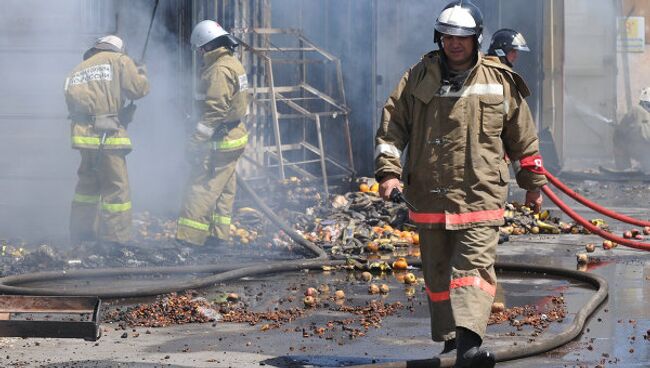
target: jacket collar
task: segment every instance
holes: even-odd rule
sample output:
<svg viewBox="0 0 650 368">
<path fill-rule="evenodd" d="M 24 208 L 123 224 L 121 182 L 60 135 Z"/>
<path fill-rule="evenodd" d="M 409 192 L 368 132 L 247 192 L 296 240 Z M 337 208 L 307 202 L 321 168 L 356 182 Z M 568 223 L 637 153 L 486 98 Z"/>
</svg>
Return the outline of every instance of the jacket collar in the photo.
<svg viewBox="0 0 650 368">
<path fill-rule="evenodd" d="M 214 50 L 208 52 L 203 55 L 204 66 L 205 65 L 210 65 L 217 61 L 220 58 L 226 55 L 232 55 L 232 52 L 225 47 L 221 47 Z"/>
</svg>

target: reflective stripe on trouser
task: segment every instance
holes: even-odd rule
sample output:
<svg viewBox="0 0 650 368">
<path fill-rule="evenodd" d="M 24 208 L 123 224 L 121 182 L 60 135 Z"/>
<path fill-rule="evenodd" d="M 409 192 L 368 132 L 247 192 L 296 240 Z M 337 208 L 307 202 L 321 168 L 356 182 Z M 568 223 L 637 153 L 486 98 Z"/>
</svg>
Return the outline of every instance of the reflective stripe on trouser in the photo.
<svg viewBox="0 0 650 368">
<path fill-rule="evenodd" d="M 444 341 L 455 337 L 455 327 L 464 327 L 484 337 L 496 286 L 496 276 L 494 268 L 498 235 L 498 227 L 476 227 L 463 230 L 420 229 L 420 247 L 430 313 L 432 337 L 434 341 Z"/>
<path fill-rule="evenodd" d="M 214 213 L 229 218 L 235 196 L 223 195 L 229 185 L 236 180 L 236 170 L 237 161 L 243 152 L 242 150 L 224 152 L 215 150 L 211 152 L 212 157 L 206 157 L 200 166 L 193 167 L 191 176 L 178 219 L 176 238 L 196 245 L 203 245 L 207 239 L 212 233 L 211 228 L 216 230 L 213 220 Z M 225 234 L 227 240 L 229 232 L 229 225 L 222 224 L 219 228 L 226 229 Z M 223 212 L 215 212 L 217 208 L 229 210 Z"/>
<path fill-rule="evenodd" d="M 124 243 L 131 239 L 131 204 L 125 153 L 118 151 L 103 151 L 101 160 L 97 160 L 98 150 L 82 150 L 81 154 L 81 163 L 78 170 L 79 177 L 72 203 L 70 223 L 70 233 L 72 242 L 78 242 L 84 240 L 99 240 Z M 98 162 L 100 167 L 96 168 Z"/>
</svg>

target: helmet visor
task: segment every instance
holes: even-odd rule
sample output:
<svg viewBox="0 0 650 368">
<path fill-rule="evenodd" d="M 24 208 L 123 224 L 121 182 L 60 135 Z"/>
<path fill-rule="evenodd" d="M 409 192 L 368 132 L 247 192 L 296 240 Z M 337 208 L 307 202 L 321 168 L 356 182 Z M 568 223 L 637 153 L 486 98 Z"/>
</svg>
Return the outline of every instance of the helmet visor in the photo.
<svg viewBox="0 0 650 368">
<path fill-rule="evenodd" d="M 476 30 L 473 28 L 469 28 L 461 27 L 457 25 L 452 25 L 444 23 L 439 22 L 434 25 L 435 30 L 444 35 L 459 36 L 463 37 L 468 36 L 473 36 L 476 34 Z"/>
<path fill-rule="evenodd" d="M 512 41 L 511 46 L 512 44 L 512 49 L 520 51 L 524 51 L 529 52 L 530 50 L 528 46 L 527 45 L 526 41 L 521 33 L 517 33 L 519 34 L 516 34 Z"/>
</svg>

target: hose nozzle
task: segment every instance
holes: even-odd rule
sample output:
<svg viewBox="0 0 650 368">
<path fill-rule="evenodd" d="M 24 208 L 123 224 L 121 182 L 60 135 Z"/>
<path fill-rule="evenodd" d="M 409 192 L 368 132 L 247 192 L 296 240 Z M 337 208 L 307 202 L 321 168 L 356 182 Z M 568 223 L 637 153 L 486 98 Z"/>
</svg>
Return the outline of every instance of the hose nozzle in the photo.
<svg viewBox="0 0 650 368">
<path fill-rule="evenodd" d="M 399 189 L 395 188 L 394 187 L 390 194 L 390 200 L 395 203 L 405 203 L 409 209 L 415 212 L 419 211 L 408 201 L 406 199 L 403 194 Z"/>
</svg>

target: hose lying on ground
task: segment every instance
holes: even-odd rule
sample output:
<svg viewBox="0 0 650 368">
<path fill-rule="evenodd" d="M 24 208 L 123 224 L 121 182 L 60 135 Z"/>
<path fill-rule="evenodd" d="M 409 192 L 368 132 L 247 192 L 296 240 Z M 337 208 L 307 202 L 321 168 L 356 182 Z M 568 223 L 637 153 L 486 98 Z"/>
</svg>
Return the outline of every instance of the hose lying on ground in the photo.
<svg viewBox="0 0 650 368">
<path fill-rule="evenodd" d="M 210 286 L 220 282 L 258 275 L 307 269 L 321 269 L 323 265 L 334 266 L 350 263 L 344 260 L 329 260 L 326 253 L 316 245 L 308 241 L 277 217 L 255 194 L 243 180 L 238 180 L 240 185 L 257 203 L 265 214 L 294 240 L 316 255 L 316 259 L 257 263 L 249 264 L 239 268 L 229 265 L 190 266 L 81 270 L 46 272 L 11 276 L 0 279 L 0 293 L 7 294 L 60 296 L 98 296 L 104 298 L 118 298 L 152 296 L 173 292 Z M 607 295 L 607 282 L 601 277 L 583 272 L 566 270 L 558 268 L 519 264 L 496 263 L 496 269 L 503 271 L 548 274 L 583 281 L 598 288 L 597 292 L 576 315 L 569 329 L 558 334 L 555 339 L 536 342 L 527 345 L 501 349 L 494 351 L 499 361 L 521 358 L 551 350 L 563 345 L 576 337 L 582 331 L 586 320 L 605 299 Z M 150 286 L 130 288 L 75 288 L 71 290 L 52 288 L 34 288 L 15 286 L 26 283 L 45 282 L 95 277 L 165 274 L 177 274 L 179 273 L 217 273 L 213 275 L 186 281 L 174 282 L 161 286 Z M 454 363 L 454 357 L 443 357 L 430 360 L 384 363 L 371 366 L 375 367 L 451 367 Z M 413 265 L 422 265 L 419 261 Z"/>
<path fill-rule="evenodd" d="M 637 241 L 630 239 L 626 239 L 605 231 L 594 225 L 582 217 L 562 201 L 548 186 L 543 186 L 542 190 L 547 197 L 552 201 L 564 212 L 581 225 L 591 232 L 601 237 L 625 246 L 643 250 L 650 251 L 650 244 Z"/>
<path fill-rule="evenodd" d="M 548 172 L 545 172 L 545 175 L 552 184 L 573 199 L 595 211 L 617 220 L 638 226 L 650 226 L 650 221 L 646 221 L 634 218 L 615 212 L 588 200 L 569 188 L 557 178 Z"/>
<path fill-rule="evenodd" d="M 325 251 L 299 234 L 276 215 L 255 193 L 244 180 L 239 180 L 239 185 L 246 193 L 259 207 L 266 216 L 296 242 L 318 257 L 306 260 L 295 260 L 272 262 L 267 261 L 237 266 L 229 265 L 180 266 L 168 267 L 128 268 L 116 268 L 75 270 L 44 272 L 11 276 L 0 278 L 0 293 L 19 295 L 78 296 L 96 296 L 102 298 L 119 298 L 152 296 L 192 289 L 207 287 L 224 281 L 236 279 L 247 276 L 252 276 L 278 272 L 294 271 L 304 269 L 320 269 L 324 266 L 337 266 L 346 264 L 346 260 L 329 260 Z M 150 285 L 133 287 L 77 287 L 68 289 L 58 288 L 43 288 L 21 287 L 15 285 L 38 282 L 48 282 L 56 280 L 71 280 L 89 278 L 99 278 L 115 276 L 135 276 L 165 274 L 193 274 L 196 273 L 212 273 L 213 275 L 182 281 L 168 281 L 165 285 L 155 286 Z"/>
<path fill-rule="evenodd" d="M 556 276 L 584 282 L 596 288 L 596 292 L 589 300 L 576 314 L 569 327 L 565 330 L 553 336 L 553 338 L 534 341 L 522 346 L 505 347 L 492 350 L 498 362 L 519 359 L 553 350 L 569 342 L 578 337 L 585 325 L 586 320 L 591 316 L 607 297 L 608 293 L 608 282 L 600 276 L 584 272 L 564 269 L 554 267 L 538 266 L 527 264 L 503 263 L 496 262 L 495 268 L 500 271 L 541 274 L 551 276 Z M 449 354 L 450 356 L 435 357 L 431 359 L 390 362 L 362 365 L 356 365 L 355 368 L 415 368 L 452 367 L 455 363 L 455 354 Z"/>
</svg>

